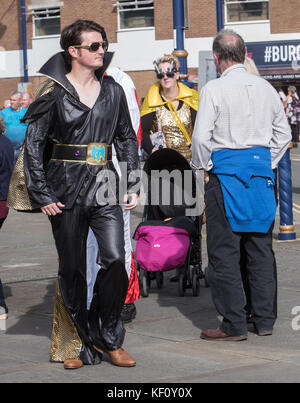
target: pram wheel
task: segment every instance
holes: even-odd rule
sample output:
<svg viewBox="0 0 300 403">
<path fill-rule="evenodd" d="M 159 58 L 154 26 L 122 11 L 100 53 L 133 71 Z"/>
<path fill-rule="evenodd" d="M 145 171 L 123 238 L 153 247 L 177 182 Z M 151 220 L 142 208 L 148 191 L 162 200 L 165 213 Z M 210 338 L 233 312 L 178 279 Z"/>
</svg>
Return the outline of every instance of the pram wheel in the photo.
<svg viewBox="0 0 300 403">
<path fill-rule="evenodd" d="M 208 269 L 209 271 L 208 265 L 205 269 L 204 281 L 205 287 L 205 288 L 209 288 L 210 286 L 208 280 Z"/>
<path fill-rule="evenodd" d="M 193 296 L 199 296 L 200 292 L 200 280 L 198 271 L 196 267 L 194 266 L 192 269 L 191 284 L 192 282 L 192 292 Z"/>
<path fill-rule="evenodd" d="M 156 272 L 156 281 L 158 289 L 164 288 L 163 287 L 164 280 L 163 273 L 164 272 Z"/>
<path fill-rule="evenodd" d="M 142 269 L 140 269 L 140 276 L 139 274 L 140 285 L 141 295 L 144 297 L 148 297 L 149 293 L 148 290 L 151 284 L 151 280 L 148 277 L 148 272 Z"/>
<path fill-rule="evenodd" d="M 183 297 L 185 294 L 185 290 L 187 287 L 187 278 L 184 271 L 182 270 L 179 275 L 178 288 L 178 290 L 179 296 Z"/>
<path fill-rule="evenodd" d="M 187 288 L 191 288 L 192 290 L 192 295 L 195 296 L 199 296 L 200 292 L 200 282 L 201 274 L 200 276 L 201 270 L 198 265 L 194 266 L 195 265 L 190 265 L 188 268 L 188 275 Z"/>
</svg>

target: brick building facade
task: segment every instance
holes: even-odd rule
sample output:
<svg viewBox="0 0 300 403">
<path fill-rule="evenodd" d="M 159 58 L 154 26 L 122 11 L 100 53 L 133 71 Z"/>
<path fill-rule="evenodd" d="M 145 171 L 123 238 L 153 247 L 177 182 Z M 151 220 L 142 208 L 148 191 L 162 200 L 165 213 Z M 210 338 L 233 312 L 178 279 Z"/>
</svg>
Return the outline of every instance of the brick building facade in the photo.
<svg viewBox="0 0 300 403">
<path fill-rule="evenodd" d="M 130 25 L 130 18 L 124 18 L 125 23 L 129 25 L 121 28 L 121 7 L 126 0 L 26 0 L 26 19 L 29 80 L 33 83 L 33 93 L 43 78 L 37 72 L 44 62 L 54 53 L 60 51 L 59 42 L 59 31 L 54 31 L 55 25 L 51 19 L 61 28 L 71 23 L 78 18 L 93 19 L 105 27 L 110 44 L 110 50 L 115 51 L 114 64 L 130 74 L 134 81 L 140 98 L 144 97 L 155 78 L 152 61 L 165 53 L 170 53 L 174 50 L 172 0 L 157 0 L 149 1 L 149 10 L 145 11 L 145 21 L 149 21 L 149 15 L 153 14 L 153 24 L 134 27 Z M 293 68 L 296 72 L 300 63 L 300 30 L 300 13 L 299 0 L 285 0 L 283 5 L 282 0 L 255 0 L 257 6 L 255 10 L 246 4 L 249 0 L 240 1 L 240 5 L 232 7 L 229 0 L 224 0 L 224 26 L 233 29 L 241 34 L 248 43 L 263 45 L 277 40 L 280 49 L 284 46 L 292 46 Z M 19 1 L 1 0 L 0 25 L 0 83 L 1 87 L 0 104 L 9 97 L 11 91 L 16 90 L 19 83 L 23 81 L 21 12 Z M 185 48 L 189 51 L 188 64 L 190 74 L 198 75 L 199 51 L 209 51 L 217 29 L 216 0 L 188 0 L 189 20 L 189 27 L 185 32 Z M 140 16 L 141 10 L 137 9 L 127 14 L 131 17 L 135 13 Z M 49 19 L 45 18 L 46 12 L 50 12 Z M 137 3 L 141 0 L 131 0 L 130 3 Z M 47 22 L 46 35 L 43 30 Z M 58 15 L 50 15 L 56 10 Z M 143 20 L 139 17 L 138 24 Z"/>
<path fill-rule="evenodd" d="M 300 5 L 299 0 L 284 0 L 284 7 L 282 0 L 272 0 L 270 3 L 270 11 L 271 33 L 274 34 L 278 34 L 285 33 L 296 32 L 300 33 Z"/>
</svg>

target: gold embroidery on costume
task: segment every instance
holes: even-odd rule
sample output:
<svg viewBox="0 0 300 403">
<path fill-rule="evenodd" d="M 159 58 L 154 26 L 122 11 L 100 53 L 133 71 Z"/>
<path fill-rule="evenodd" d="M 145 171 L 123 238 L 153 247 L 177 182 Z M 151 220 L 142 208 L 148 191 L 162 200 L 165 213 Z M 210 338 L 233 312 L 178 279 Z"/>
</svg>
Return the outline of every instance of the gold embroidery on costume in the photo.
<svg viewBox="0 0 300 403">
<path fill-rule="evenodd" d="M 182 154 L 188 161 L 191 161 L 191 150 L 188 142 L 184 135 L 176 123 L 171 113 L 165 106 L 160 106 L 160 114 L 162 130 L 165 136 L 166 142 L 167 147 L 175 150 Z M 187 104 L 183 103 L 182 107 L 176 112 L 189 135 L 191 139 L 193 131 L 190 108 Z"/>
<path fill-rule="evenodd" d="M 40 84 L 35 95 L 35 99 L 52 92 L 56 84 L 53 80 L 48 78 Z"/>
<path fill-rule="evenodd" d="M 68 359 L 79 359 L 80 351 L 81 353 L 82 343 L 77 331 L 65 307 L 60 291 L 59 286 L 57 280 L 53 322 L 52 337 L 51 349 L 50 356 L 50 361 L 55 362 L 63 362 Z"/>
<path fill-rule="evenodd" d="M 27 188 L 25 175 L 24 168 L 24 148 L 23 148 L 16 162 L 10 182 L 7 200 L 7 206 L 10 208 L 21 211 L 32 210 Z"/>
<path fill-rule="evenodd" d="M 22 211 L 31 211 L 32 209 L 26 183 L 26 178 L 24 168 L 24 147 L 23 147 L 15 165 L 10 182 L 7 200 L 7 206 L 12 209 Z M 51 80 L 47 80 L 41 84 L 38 89 L 36 99 L 39 97 L 44 95 L 53 91 L 55 83 Z M 26 123 L 30 123 L 32 119 L 28 118 Z"/>
</svg>

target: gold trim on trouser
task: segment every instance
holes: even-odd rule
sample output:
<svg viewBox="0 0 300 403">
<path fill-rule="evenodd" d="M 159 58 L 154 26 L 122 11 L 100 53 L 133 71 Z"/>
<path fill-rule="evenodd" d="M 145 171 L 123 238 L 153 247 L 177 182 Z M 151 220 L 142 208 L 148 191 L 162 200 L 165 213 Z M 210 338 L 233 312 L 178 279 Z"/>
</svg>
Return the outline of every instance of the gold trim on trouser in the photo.
<svg viewBox="0 0 300 403">
<path fill-rule="evenodd" d="M 50 361 L 57 362 L 63 362 L 68 359 L 79 359 L 80 351 L 81 353 L 82 343 L 77 331 L 65 307 L 60 291 L 58 281 L 57 282 L 56 287 L 56 291 L 53 322 L 52 339 L 50 357 Z"/>
</svg>

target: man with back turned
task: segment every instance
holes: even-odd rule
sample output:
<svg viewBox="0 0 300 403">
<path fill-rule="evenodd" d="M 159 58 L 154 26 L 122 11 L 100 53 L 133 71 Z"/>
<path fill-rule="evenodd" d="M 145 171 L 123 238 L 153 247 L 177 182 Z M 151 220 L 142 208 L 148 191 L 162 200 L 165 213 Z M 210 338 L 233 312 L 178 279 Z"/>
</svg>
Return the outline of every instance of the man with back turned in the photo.
<svg viewBox="0 0 300 403">
<path fill-rule="evenodd" d="M 274 190 L 275 178 L 273 170 L 277 167 L 291 140 L 290 130 L 281 101 L 275 89 L 265 80 L 247 72 L 243 64 L 246 52 L 244 40 L 233 31 L 223 30 L 216 37 L 213 44 L 213 53 L 216 66 L 221 77 L 206 84 L 201 91 L 199 109 L 194 131 L 192 148 L 193 156 L 192 163 L 196 169 L 204 169 L 208 259 L 209 263 L 208 278 L 214 303 L 223 320 L 219 328 L 202 331 L 201 338 L 208 340 L 231 340 L 238 341 L 247 339 L 247 326 L 245 310 L 245 299 L 240 270 L 240 251 L 242 245 L 247 256 L 247 270 L 250 287 L 254 323 L 257 334 L 261 336 L 271 335 L 276 318 L 274 312 L 274 302 L 276 295 L 276 275 L 274 271 L 274 254 L 272 248 L 272 225 L 275 219 L 276 205 Z"/>
</svg>

